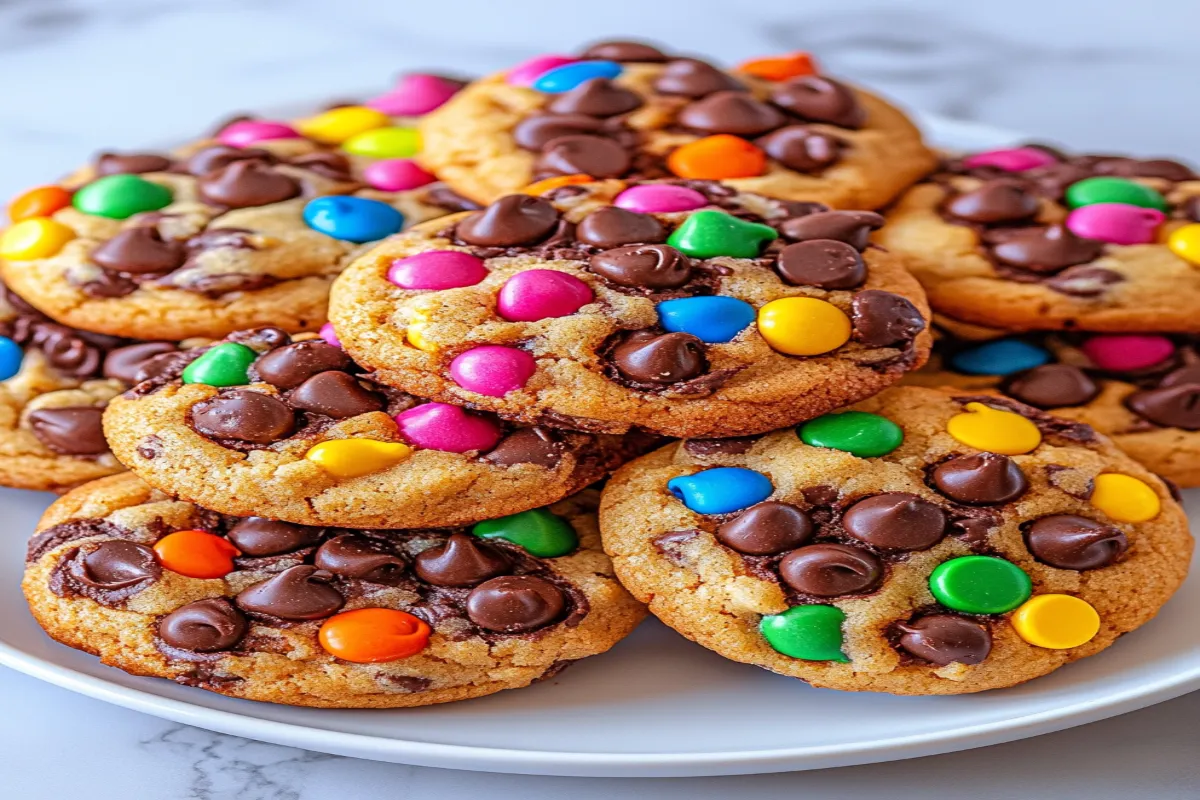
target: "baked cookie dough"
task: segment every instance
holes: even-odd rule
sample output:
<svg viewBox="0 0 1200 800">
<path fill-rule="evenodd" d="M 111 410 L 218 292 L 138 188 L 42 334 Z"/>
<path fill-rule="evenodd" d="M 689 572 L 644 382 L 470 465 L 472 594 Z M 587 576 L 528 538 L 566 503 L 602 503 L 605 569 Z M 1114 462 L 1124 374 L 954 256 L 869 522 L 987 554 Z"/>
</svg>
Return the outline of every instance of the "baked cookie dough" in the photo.
<svg viewBox="0 0 1200 800">
<path fill-rule="evenodd" d="M 1183 511 L 1163 482 L 1086 425 L 1061 419 L 1006 398 L 901 386 L 832 416 L 756 438 L 678 442 L 625 465 L 607 484 L 600 513 L 604 544 L 624 585 L 670 627 L 724 656 L 828 688 L 910 694 L 955 694 L 1012 686 L 1102 650 L 1151 619 L 1187 576 L 1193 544 Z"/>
<path fill-rule="evenodd" d="M 331 298 L 331 320 L 348 352 L 382 381 L 420 396 L 495 412 L 506 419 L 614 434 L 636 428 L 672 436 L 728 436 L 763 432 L 822 414 L 880 391 L 924 362 L 929 344 L 923 295 L 900 257 L 867 244 L 868 233 L 883 222 L 874 212 L 831 211 L 819 204 L 776 200 L 703 180 L 650 183 L 612 180 L 555 188 L 542 196 L 508 195 L 477 212 L 434 221 L 382 243 L 355 260 L 336 283 Z"/>
<path fill-rule="evenodd" d="M 104 663 L 137 675 L 161 677 L 234 697 L 299 706 L 358 708 L 410 707 L 466 699 L 526 685 L 556 674 L 574 661 L 606 651 L 635 628 L 645 611 L 614 579 L 610 562 L 601 550 L 595 517 L 597 494 L 590 490 L 546 508 L 461 529 L 373 530 L 304 527 L 265 519 L 224 516 L 169 497 L 126 473 L 89 484 L 64 496 L 48 510 L 30 544 L 23 588 L 36 620 L 58 642 L 99 656 Z"/>
<path fill-rule="evenodd" d="M 575 57 L 543 56 L 474 82 L 420 123 L 425 147 L 419 159 L 454 189 L 480 202 L 490 202 L 539 180 L 562 181 L 564 176 L 639 179 L 677 178 L 724 180 L 737 189 L 785 199 L 818 201 L 839 209 L 879 208 L 934 168 L 935 158 L 923 143 L 919 132 L 903 113 L 876 96 L 821 75 L 807 53 L 750 61 L 729 72 L 695 58 L 670 56 L 649 45 L 611 42 L 598 45 Z"/>
</svg>

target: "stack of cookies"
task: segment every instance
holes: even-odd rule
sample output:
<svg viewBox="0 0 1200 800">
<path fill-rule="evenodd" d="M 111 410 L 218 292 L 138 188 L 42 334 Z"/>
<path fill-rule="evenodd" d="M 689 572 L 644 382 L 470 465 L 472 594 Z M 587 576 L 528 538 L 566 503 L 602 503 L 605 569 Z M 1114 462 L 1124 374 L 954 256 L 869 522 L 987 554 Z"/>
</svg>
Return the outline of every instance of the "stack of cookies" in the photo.
<svg viewBox="0 0 1200 800">
<path fill-rule="evenodd" d="M 930 358 L 933 319 L 921 282 L 930 282 L 937 310 L 957 332 L 978 336 L 988 323 L 936 303 L 970 248 L 950 236 L 985 236 L 974 223 L 946 222 L 949 208 L 983 208 L 982 215 L 1050 179 L 948 189 L 954 180 L 991 181 L 1002 166 L 957 166 L 964 174 L 936 173 L 937 159 L 901 111 L 832 78 L 801 53 L 747 61 L 733 71 L 636 42 L 604 42 L 574 56 L 543 56 L 466 85 L 437 76 L 410 76 L 386 96 L 290 122 L 242 118 L 172 155 L 110 154 L 56 186 L 19 197 L 1 245 L 14 367 L 5 385 L 14 453 L 0 458 L 0 477 L 9 484 L 72 490 L 48 511 L 29 547 L 25 597 L 46 632 L 107 662 L 224 694 L 308 706 L 411 706 L 469 698 L 553 676 L 570 662 L 608 649 L 636 626 L 647 609 L 688 638 L 721 653 L 822 687 L 944 695 L 1016 684 L 1093 653 L 1146 622 L 1181 584 L 1192 544 L 1179 502 L 1155 473 L 1122 453 L 1081 415 L 1052 416 L 1028 398 L 917 372 Z M 1108 252 L 1067 224 L 1006 227 L 1008 251 Z M 1061 285 L 1135 285 L 1146 269 L 1180 269 L 1158 250 L 1128 262 L 1130 278 L 1103 278 L 1106 265 L 1074 266 L 1054 277 Z M 1155 372 L 1160 394 L 1181 384 Z M 1108 341 L 1113 358 L 1138 348 Z M 1187 235 L 1173 237 L 1175 252 L 1188 251 Z"/>
</svg>

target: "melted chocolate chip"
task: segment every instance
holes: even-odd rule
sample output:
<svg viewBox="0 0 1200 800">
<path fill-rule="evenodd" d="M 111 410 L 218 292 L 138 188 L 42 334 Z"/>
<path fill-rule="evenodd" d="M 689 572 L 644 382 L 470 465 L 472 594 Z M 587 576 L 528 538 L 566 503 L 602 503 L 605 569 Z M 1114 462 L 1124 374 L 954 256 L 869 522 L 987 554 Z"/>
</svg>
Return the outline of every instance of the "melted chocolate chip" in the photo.
<svg viewBox="0 0 1200 800">
<path fill-rule="evenodd" d="M 374 540 L 353 534 L 343 534 L 327 541 L 316 552 L 314 559 L 316 567 L 338 575 L 384 584 L 393 584 L 403 577 L 405 569 L 405 562 L 393 552 Z"/>
<path fill-rule="evenodd" d="M 192 424 L 198 432 L 212 438 L 229 439 L 257 444 L 269 444 L 286 437 L 293 431 L 295 422 L 292 410 L 276 397 L 250 390 L 233 390 L 196 404 L 192 409 Z"/>
<path fill-rule="evenodd" d="M 669 57 L 655 46 L 637 41 L 614 40 L 597 43 L 587 48 L 581 55 L 581 59 L 592 59 L 607 60 L 619 62 L 639 62 L 652 63 L 666 61 Z"/>
<path fill-rule="evenodd" d="M 1077 367 L 1064 364 L 1045 364 L 1017 374 L 1005 383 L 1004 392 L 1032 406 L 1045 409 L 1084 405 L 1099 395 L 1100 388 L 1093 379 Z"/>
<path fill-rule="evenodd" d="M 156 356 L 177 352 L 177 345 L 167 342 L 146 342 L 113 349 L 105 358 L 103 366 L 103 375 L 107 378 L 118 380 L 131 385 L 146 379 L 139 377 L 145 363 Z"/>
<path fill-rule="evenodd" d="M 456 226 L 456 236 L 466 243 L 486 247 L 507 247 L 533 244 L 544 239 L 554 231 L 559 221 L 559 214 L 552 204 L 541 198 L 524 195 L 509 195 L 499 199 L 483 210 L 470 215 Z"/>
<path fill-rule="evenodd" d="M 690 260 L 673 247 L 665 245 L 639 245 L 622 247 L 599 253 L 591 257 L 589 264 L 591 271 L 620 286 L 653 290 L 661 290 L 678 288 L 684 285 L 691 279 L 692 269 Z"/>
<path fill-rule="evenodd" d="M 149 274 L 169 272 L 183 265 L 186 259 L 186 248 L 182 242 L 164 239 L 161 233 L 154 226 L 138 226 L 123 230 L 94 249 L 89 256 L 92 261 L 106 270 L 136 274 Z"/>
<path fill-rule="evenodd" d="M 851 315 L 856 339 L 869 346 L 876 347 L 900 346 L 909 342 L 927 326 L 919 310 L 907 299 L 899 295 L 879 290 L 866 290 L 856 294 L 851 301 L 852 311 Z"/>
<path fill-rule="evenodd" d="M 1179 386 L 1187 384 L 1200 384 L 1200 364 L 1190 364 L 1190 365 L 1174 370 L 1165 375 L 1159 382 L 1159 387 L 1170 387 Z"/>
<path fill-rule="evenodd" d="M 126 540 L 105 541 L 85 556 L 82 561 L 82 569 L 74 575 L 76 579 L 94 588 L 108 590 L 130 588 L 143 583 L 148 584 L 159 579 L 161 575 L 161 568 L 152 549 L 144 545 Z"/>
<path fill-rule="evenodd" d="M 340 153 L 332 152 L 314 152 L 292 158 L 289 163 L 293 166 L 313 172 L 323 177 L 339 182 L 350 182 L 354 180 L 352 172 L 352 165 L 348 157 Z"/>
<path fill-rule="evenodd" d="M 479 210 L 483 206 L 459 194 L 443 184 L 434 184 L 422 195 L 422 202 L 445 210 L 449 213 Z"/>
<path fill-rule="evenodd" d="M 640 383 L 667 385 L 690 379 L 703 374 L 707 367 L 703 343 L 699 338 L 693 335 L 679 332 L 660 334 L 645 330 L 631 332 L 613 350 L 611 355 L 612 363 L 620 374 L 629 380 Z"/>
<path fill-rule="evenodd" d="M 735 518 L 719 526 L 716 532 L 716 538 L 725 545 L 740 553 L 751 555 L 772 555 L 799 547 L 811 538 L 814 532 L 814 526 L 807 513 L 792 505 L 775 501 L 766 501 L 751 507 Z"/>
<path fill-rule="evenodd" d="M 791 170 L 804 173 L 813 173 L 818 172 L 836 163 L 840 158 L 843 145 L 839 140 L 827 134 L 811 130 L 805 126 L 791 125 L 775 131 L 766 136 L 756 140 L 756 144 L 771 158 Z"/>
<path fill-rule="evenodd" d="M 861 285 L 867 278 L 867 268 L 858 249 L 847 243 L 830 239 L 814 239 L 787 245 L 780 251 L 776 263 L 776 270 L 783 280 L 790 285 L 806 285 L 829 289 L 850 289 Z"/>
<path fill-rule="evenodd" d="M 310 565 L 298 565 L 289 568 L 267 580 L 250 586 L 236 596 L 235 601 L 238 607 L 245 611 L 292 621 L 314 620 L 330 616 L 340 609 L 344 603 L 342 595 L 328 583 L 333 578 L 330 573 Z"/>
<path fill-rule="evenodd" d="M 198 193 L 205 201 L 230 208 L 241 208 L 273 204 L 298 196 L 301 192 L 301 185 L 290 177 L 257 160 L 243 160 L 234 162 L 217 172 L 207 174 L 198 181 Z"/>
<path fill-rule="evenodd" d="M 575 88 L 557 96 L 547 107 L 550 112 L 558 114 L 580 114 L 595 117 L 607 117 L 626 113 L 642 106 L 642 100 L 637 93 L 616 85 L 610 79 L 597 77 L 584 81 Z"/>
<path fill-rule="evenodd" d="M 655 82 L 654 87 L 660 93 L 672 95 L 681 95 L 689 97 L 702 97 L 719 91 L 730 90 L 746 91 L 745 87 L 736 79 L 706 62 L 695 59 L 676 59 L 667 64 Z"/>
<path fill-rule="evenodd" d="M 839 127 L 854 129 L 861 127 L 866 119 L 866 112 L 859 103 L 855 92 L 843 84 L 828 78 L 817 76 L 803 76 L 791 80 L 775 89 L 771 97 L 772 102 L 806 121 L 827 123 Z"/>
<path fill-rule="evenodd" d="M 225 598 L 210 598 L 189 603 L 175 610 L 160 621 L 158 629 L 159 637 L 168 645 L 182 650 L 207 653 L 232 649 L 242 639 L 248 628 L 248 623 L 244 615 Z"/>
<path fill-rule="evenodd" d="M 1077 266 L 1069 268 L 1047 280 L 1045 285 L 1051 289 L 1063 294 L 1079 297 L 1095 297 L 1104 293 L 1111 286 L 1121 282 L 1125 279 L 1120 273 L 1100 267 L 1088 266 Z"/>
<path fill-rule="evenodd" d="M 1172 182 L 1195 180 L 1195 174 L 1189 167 L 1177 161 L 1166 159 L 1137 159 L 1121 157 L 1103 158 L 1092 165 L 1093 171 L 1101 175 L 1110 175 L 1122 177 L 1133 177 L 1156 178 Z"/>
<path fill-rule="evenodd" d="M 1192 383 L 1183 384 L 1139 391 L 1126 398 L 1126 406 L 1140 416 L 1158 425 L 1193 431 L 1200 430 L 1200 384 Z"/>
<path fill-rule="evenodd" d="M 90 407 L 37 408 L 26 415 L 35 437 L 51 450 L 64 455 L 98 455 L 109 451 L 102 427 L 103 408 Z"/>
<path fill-rule="evenodd" d="M 540 426 L 529 428 L 521 428 L 507 435 L 489 452 L 483 456 L 484 460 L 500 466 L 510 466 L 518 464 L 531 464 L 549 469 L 555 469 L 560 462 L 563 454 L 563 447 L 553 432 Z"/>
<path fill-rule="evenodd" d="M 721 455 L 739 455 L 747 453 L 761 437 L 754 435 L 737 437 L 720 438 L 689 439 L 684 442 L 684 449 L 691 455 L 703 457 Z"/>
<path fill-rule="evenodd" d="M 538 114 L 525 118 L 514 128 L 513 136 L 517 145 L 528 150 L 539 151 L 549 142 L 557 138 L 570 135 L 589 134 L 600 130 L 602 123 L 596 118 L 582 114 Z"/>
<path fill-rule="evenodd" d="M 1038 519 L 1027 526 L 1025 532 L 1025 541 L 1030 551 L 1039 561 L 1061 569 L 1086 570 L 1106 567 L 1118 560 L 1128 547 L 1127 537 L 1119 529 L 1077 515 L 1053 515 Z"/>
<path fill-rule="evenodd" d="M 819 211 L 789 219 L 779 225 L 780 234 L 789 241 L 798 242 L 813 240 L 833 240 L 846 243 L 861 252 L 868 246 L 870 232 L 883 226 L 884 218 L 877 213 L 862 211 Z"/>
<path fill-rule="evenodd" d="M 667 233 L 663 225 L 651 215 L 633 212 L 615 207 L 606 207 L 590 213 L 577 224 L 575 235 L 578 240 L 594 246 L 607 249 L 621 247 L 625 245 L 658 243 L 665 240 Z"/>
<path fill-rule="evenodd" d="M 558 137 L 545 144 L 537 164 L 538 171 L 564 175 L 585 174 L 595 178 L 613 178 L 624 174 L 632 164 L 630 153 L 623 146 L 612 140 L 598 136 L 578 134 Z"/>
<path fill-rule="evenodd" d="M 308 340 L 276 348 L 259 357 L 253 364 L 253 369 L 259 380 L 283 389 L 295 388 L 317 374 L 331 370 L 346 370 L 352 366 L 351 360 L 341 349 L 319 340 Z"/>
<path fill-rule="evenodd" d="M 744 91 L 727 90 L 713 93 L 684 107 L 677 117 L 678 124 L 703 134 L 730 134 L 747 137 L 762 135 L 785 124 L 785 116 L 772 106 L 757 100 Z"/>
<path fill-rule="evenodd" d="M 948 520 L 945 512 L 937 506 L 910 493 L 891 492 L 877 495 L 857 502 L 844 513 L 842 524 L 847 533 L 859 540 L 882 549 L 911 551 L 928 549 L 939 542 L 945 534 Z"/>
<path fill-rule="evenodd" d="M 991 254 L 1001 263 L 1039 273 L 1053 273 L 1068 267 L 1093 261 L 1101 255 L 1104 246 L 1101 242 L 1076 236 L 1062 224 L 1011 231 L 995 232 L 1002 235 L 999 241 L 991 246 Z"/>
<path fill-rule="evenodd" d="M 984 626 L 969 618 L 952 614 L 935 614 L 922 617 L 907 623 L 898 623 L 895 627 L 901 634 L 897 642 L 900 649 L 917 658 L 941 666 L 956 662 L 968 665 L 980 664 L 989 655 L 992 644 L 991 634 Z"/>
<path fill-rule="evenodd" d="M 945 209 L 948 214 L 960 219 L 983 224 L 1014 222 L 1030 219 L 1038 213 L 1040 206 L 1038 197 L 1014 181 L 996 180 L 984 184 L 975 190 L 957 195 L 946 204 Z"/>
<path fill-rule="evenodd" d="M 466 602 L 467 615 L 473 623 L 484 629 L 504 633 L 520 633 L 543 627 L 557 620 L 562 614 L 567 603 L 562 591 L 547 580 L 535 576 L 523 575 L 497 577 L 480 584 L 471 591 Z"/>
<path fill-rule="evenodd" d="M 496 548 L 471 535 L 455 533 L 445 543 L 423 551 L 414 559 L 414 570 L 424 582 L 439 586 L 469 587 L 508 572 L 512 564 L 511 560 Z"/>
<path fill-rule="evenodd" d="M 106 152 L 98 155 L 95 165 L 97 176 L 103 176 L 119 174 L 142 174 L 169 170 L 172 165 L 172 160 L 159 154 L 147 153 L 135 153 L 121 154 Z"/>
<path fill-rule="evenodd" d="M 201 177 L 220 171 L 237 161 L 257 161 L 264 164 L 273 164 L 277 160 L 273 154 L 266 150 L 255 148 L 236 148 L 223 145 L 215 145 L 196 152 L 188 159 L 185 165 L 186 171 L 194 176 Z"/>
<path fill-rule="evenodd" d="M 829 543 L 811 545 L 794 550 L 782 559 L 779 565 L 780 576 L 785 583 L 798 592 L 819 597 L 831 597 L 871 591 L 878 585 L 884 574 L 883 565 L 879 558 L 864 549 L 840 544 Z"/>
<path fill-rule="evenodd" d="M 316 545 L 320 540 L 322 529 L 258 517 L 249 517 L 239 521 L 227 532 L 227 537 L 245 556 L 256 557 L 264 557 L 289 553 Z"/>
<path fill-rule="evenodd" d="M 977 454 L 955 457 L 937 466 L 932 473 L 932 479 L 938 490 L 955 501 L 972 505 L 990 505 L 1010 502 L 1023 494 L 1028 489 L 1028 482 L 1020 467 L 1008 456 L 985 452 Z"/>
<path fill-rule="evenodd" d="M 385 396 L 364 388 L 354 376 L 341 371 L 326 371 L 313 376 L 287 395 L 287 403 L 294 408 L 322 414 L 339 420 L 385 409 L 387 404 Z"/>
</svg>

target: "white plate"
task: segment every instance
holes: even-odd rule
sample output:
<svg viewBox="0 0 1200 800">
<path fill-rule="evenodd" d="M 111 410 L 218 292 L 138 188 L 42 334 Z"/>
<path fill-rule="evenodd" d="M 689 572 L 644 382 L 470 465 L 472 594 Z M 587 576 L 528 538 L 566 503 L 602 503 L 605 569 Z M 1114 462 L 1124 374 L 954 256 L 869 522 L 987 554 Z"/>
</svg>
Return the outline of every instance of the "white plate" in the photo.
<svg viewBox="0 0 1200 800">
<path fill-rule="evenodd" d="M 916 757 L 988 745 L 1059 730 L 1135 710 L 1200 688 L 1200 578 L 1194 576 L 1155 620 L 1102 654 L 1016 688 L 958 697 L 910 698 L 814 689 L 797 681 L 724 660 L 650 620 L 610 654 L 580 662 L 549 683 L 466 702 L 418 709 L 379 711 L 314 710 L 236 700 L 160 680 L 133 677 L 47 639 L 29 615 L 19 592 L 25 540 L 49 497 L 0 489 L 0 504 L 7 529 L 0 538 L 0 621 L 0 663 L 89 696 L 182 723 L 256 739 L 323 752 L 418 765 L 515 773 L 587 776 L 691 776 L 769 772 L 841 766 Z M 1018 138 L 1002 131 L 926 119 L 938 142 L 964 148 L 986 147 Z M 1200 490 L 1193 490 L 1187 501 L 1200 520 Z"/>
</svg>

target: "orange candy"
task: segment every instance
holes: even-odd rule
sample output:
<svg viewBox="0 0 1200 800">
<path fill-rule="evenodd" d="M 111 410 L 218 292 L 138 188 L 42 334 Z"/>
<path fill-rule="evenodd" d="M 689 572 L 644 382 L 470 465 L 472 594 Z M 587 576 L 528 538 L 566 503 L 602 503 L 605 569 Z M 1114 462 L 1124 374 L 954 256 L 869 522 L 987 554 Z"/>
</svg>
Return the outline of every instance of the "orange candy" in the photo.
<svg viewBox="0 0 1200 800">
<path fill-rule="evenodd" d="M 330 654 L 343 660 L 359 663 L 374 663 L 398 660 L 418 653 L 428 645 L 431 629 L 425 622 L 406 612 L 382 608 L 366 608 L 340 613 L 330 618 L 320 627 L 318 636 L 321 646 Z"/>
<path fill-rule="evenodd" d="M 759 176 L 765 171 L 766 157 L 762 150 L 744 139 L 728 134 L 719 134 L 700 139 L 681 146 L 668 156 L 667 164 L 672 173 L 681 178 L 689 179 L 718 180 Z"/>
<path fill-rule="evenodd" d="M 523 194 L 532 195 L 540 195 L 548 191 L 564 186 L 585 184 L 594 182 L 594 178 L 586 174 L 571 174 L 547 178 L 530 184 L 521 190 Z"/>
<path fill-rule="evenodd" d="M 9 206 L 9 215 L 12 221 L 16 222 L 35 217 L 51 215 L 56 211 L 70 205 L 72 197 L 71 193 L 59 186 L 44 186 L 29 190 L 15 198 Z"/>
<path fill-rule="evenodd" d="M 737 71 L 772 81 L 781 81 L 796 77 L 818 74 L 818 69 L 811 55 L 807 52 L 799 51 L 789 54 L 748 60 L 737 67 Z"/>
<path fill-rule="evenodd" d="M 233 558 L 241 553 L 232 543 L 222 537 L 200 530 L 183 530 L 171 533 L 159 540 L 153 548 L 162 567 L 191 578 L 213 579 L 223 577 L 234 569 Z"/>
</svg>

